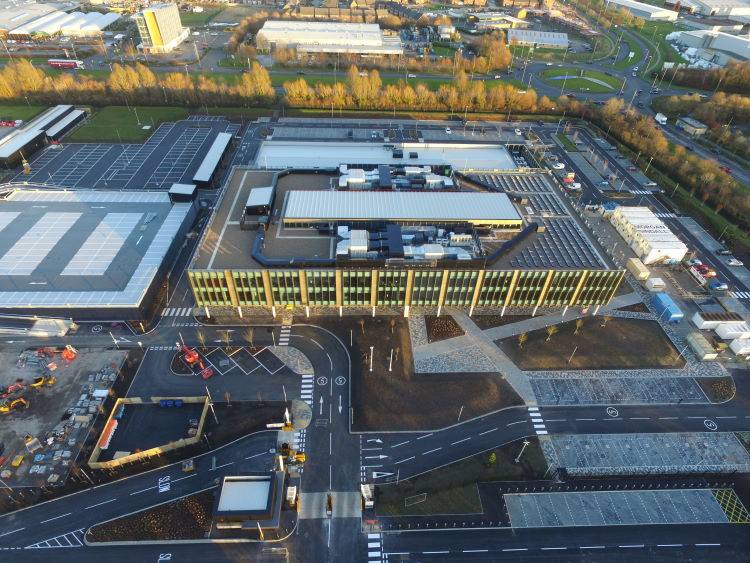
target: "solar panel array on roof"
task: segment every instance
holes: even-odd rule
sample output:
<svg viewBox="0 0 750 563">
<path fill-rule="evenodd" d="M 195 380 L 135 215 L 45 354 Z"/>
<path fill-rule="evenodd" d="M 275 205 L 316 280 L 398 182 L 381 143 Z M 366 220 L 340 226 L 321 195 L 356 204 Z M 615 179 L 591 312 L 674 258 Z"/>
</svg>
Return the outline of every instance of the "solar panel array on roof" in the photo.
<svg viewBox="0 0 750 563">
<path fill-rule="evenodd" d="M 500 193 L 456 192 L 353 192 L 331 191 L 305 191 L 293 190 L 287 193 L 286 205 L 283 214 L 285 220 L 301 222 L 308 220 L 384 220 L 399 221 L 403 220 L 468 222 L 521 221 L 520 216 L 506 194 Z"/>
</svg>

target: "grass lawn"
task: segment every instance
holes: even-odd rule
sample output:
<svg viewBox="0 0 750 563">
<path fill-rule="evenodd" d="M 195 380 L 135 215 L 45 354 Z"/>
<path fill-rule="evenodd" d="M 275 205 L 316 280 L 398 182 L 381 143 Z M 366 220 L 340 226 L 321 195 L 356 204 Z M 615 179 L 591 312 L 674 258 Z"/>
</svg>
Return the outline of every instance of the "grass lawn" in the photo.
<svg viewBox="0 0 750 563">
<path fill-rule="evenodd" d="M 87 123 L 74 131 L 66 140 L 74 142 L 140 142 L 149 137 L 160 123 L 168 121 L 174 121 L 186 118 L 190 112 L 187 108 L 173 107 L 145 107 L 141 106 L 128 108 L 121 106 L 107 106 L 96 112 Z M 151 125 L 151 129 L 143 129 L 143 125 Z"/>
<path fill-rule="evenodd" d="M 568 90 L 573 90 L 603 93 L 611 92 L 620 88 L 622 84 L 620 79 L 595 70 L 582 70 L 578 68 L 558 68 L 554 69 L 549 69 L 542 72 L 542 77 L 551 85 L 563 87 Z M 560 78 L 565 76 L 574 77 L 566 79 Z M 606 84 L 594 82 L 595 79 Z"/>
<path fill-rule="evenodd" d="M 528 332 L 528 340 L 521 349 L 516 336 L 496 342 L 510 359 L 523 370 L 572 370 L 670 368 L 680 368 L 686 363 L 656 321 L 615 317 L 608 320 L 605 327 L 601 327 L 604 317 L 584 317 L 584 323 L 578 335 L 573 334 L 576 328 L 575 320 L 558 325 L 559 332 L 553 335 L 548 342 L 546 328 Z M 572 360 L 567 363 L 572 354 Z"/>
<path fill-rule="evenodd" d="M 188 12 L 180 12 L 180 19 L 183 26 L 188 27 L 204 26 L 211 20 L 220 13 L 221 9 L 204 9 L 204 11 L 200 13 Z"/>
<path fill-rule="evenodd" d="M 499 373 L 444 373 L 414 374 L 408 324 L 402 316 L 380 316 L 374 317 L 319 317 L 315 323 L 333 332 L 347 345 L 353 337 L 351 350 L 352 366 L 352 426 L 355 431 L 398 430 L 423 430 L 444 427 L 455 423 L 460 412 L 463 421 L 504 407 L 523 404 L 520 398 Z M 374 344 L 373 371 L 369 372 L 369 353 Z M 391 348 L 394 352 L 392 371 L 388 370 Z M 364 324 L 364 334 L 360 323 L 360 319 Z"/>
<path fill-rule="evenodd" d="M 437 56 L 447 57 L 452 58 L 456 52 L 455 48 L 444 45 L 433 44 L 432 49 L 433 53 Z"/>
<path fill-rule="evenodd" d="M 9 120 L 16 120 L 18 119 L 26 121 L 34 117 L 47 108 L 45 106 L 27 105 L 4 105 L 0 105 L 0 119 Z"/>
<path fill-rule="evenodd" d="M 578 149 L 574 142 L 569 139 L 565 134 L 559 133 L 561 134 L 557 134 L 557 137 L 562 144 L 565 149 L 570 152 L 578 152 Z"/>
<path fill-rule="evenodd" d="M 288 73 L 275 73 L 271 74 L 271 78 L 273 86 L 282 86 L 286 82 L 293 81 L 299 78 L 304 78 L 309 85 L 313 86 L 319 83 L 328 84 L 333 84 L 337 81 L 346 83 L 346 77 L 345 73 L 341 73 L 336 79 L 331 75 L 310 74 L 298 75 L 294 72 Z M 440 78 L 419 78 L 405 79 L 401 77 L 381 77 L 383 85 L 395 85 L 404 80 L 413 87 L 420 83 L 425 84 L 430 90 L 437 90 L 442 84 L 451 84 L 453 81 L 449 78 L 444 79 Z M 526 89 L 526 85 L 520 81 L 515 79 L 502 80 L 500 79 L 488 79 L 484 81 L 486 88 L 490 88 L 501 83 L 509 84 L 520 89 Z"/>
<path fill-rule="evenodd" d="M 632 57 L 626 57 L 623 59 L 614 63 L 613 67 L 620 70 L 625 70 L 639 63 L 643 56 L 643 51 L 639 43 L 624 33 L 621 41 L 627 45 L 629 52 L 633 53 Z"/>
<path fill-rule="evenodd" d="M 424 515 L 481 513 L 482 509 L 477 483 L 496 481 L 516 481 L 543 478 L 547 465 L 537 439 L 533 438 L 526 448 L 519 464 L 514 461 L 522 446 L 518 441 L 495 449 L 496 461 L 494 465 L 488 466 L 488 459 L 492 452 L 485 452 L 418 476 L 395 484 L 384 485 L 376 487 L 376 512 L 380 515 Z M 419 497 L 426 492 L 426 497 Z M 423 498 L 424 502 L 416 502 Z"/>
</svg>

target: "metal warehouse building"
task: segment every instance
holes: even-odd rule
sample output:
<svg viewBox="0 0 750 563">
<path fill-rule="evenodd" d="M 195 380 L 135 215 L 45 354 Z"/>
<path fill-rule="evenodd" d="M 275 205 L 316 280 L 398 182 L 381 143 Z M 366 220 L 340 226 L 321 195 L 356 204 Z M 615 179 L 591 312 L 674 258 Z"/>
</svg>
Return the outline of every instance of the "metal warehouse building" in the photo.
<svg viewBox="0 0 750 563">
<path fill-rule="evenodd" d="M 549 32 L 521 29 L 509 29 L 507 35 L 509 44 L 525 46 L 532 46 L 536 48 L 545 48 L 568 49 L 569 42 L 567 33 L 555 32 Z"/>
<path fill-rule="evenodd" d="M 611 223 L 645 265 L 652 264 L 670 260 L 681 261 L 687 253 L 688 248 L 648 207 L 630 207 L 618 206 L 610 217 Z"/>
<path fill-rule="evenodd" d="M 292 191 L 288 193 L 283 215 L 284 226 L 305 226 L 329 223 L 346 223 L 369 224 L 387 221 L 407 225 L 430 224 L 438 223 L 442 225 L 449 224 L 470 223 L 478 226 L 498 228 L 521 228 L 522 219 L 505 193 L 450 192 L 352 192 L 330 191 Z"/>
<path fill-rule="evenodd" d="M 632 0 L 608 0 L 607 7 L 611 8 L 615 7 L 627 10 L 631 15 L 642 18 L 647 21 L 676 21 L 678 16 L 678 12 L 671 10 Z"/>
<path fill-rule="evenodd" d="M 386 35 L 377 24 L 326 22 L 313 22 L 268 20 L 257 34 L 256 45 L 260 48 L 274 49 L 278 47 L 286 47 L 295 48 L 300 52 L 342 53 L 378 55 L 399 55 L 404 53 L 399 35 Z"/>
</svg>

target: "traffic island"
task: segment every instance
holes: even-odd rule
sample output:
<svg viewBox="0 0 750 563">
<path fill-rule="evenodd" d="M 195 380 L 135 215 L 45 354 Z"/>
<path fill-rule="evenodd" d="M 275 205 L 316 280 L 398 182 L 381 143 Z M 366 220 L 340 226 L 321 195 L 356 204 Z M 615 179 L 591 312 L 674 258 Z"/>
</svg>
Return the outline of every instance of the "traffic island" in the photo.
<svg viewBox="0 0 750 563">
<path fill-rule="evenodd" d="M 736 390 L 734 379 L 730 376 L 718 377 L 696 378 L 695 380 L 711 403 L 721 403 L 726 402 L 734 398 Z"/>
<path fill-rule="evenodd" d="M 678 369 L 684 367 L 685 361 L 657 322 L 652 320 L 599 316 L 592 316 L 551 326 L 508 338 L 496 341 L 501 350 L 521 369 L 527 371 L 568 370 L 666 369 Z"/>
<path fill-rule="evenodd" d="M 352 431 L 365 431 L 429 430 L 443 427 L 471 418 L 508 406 L 523 404 L 521 400 L 509 384 L 496 373 L 443 373 L 415 374 L 407 319 L 396 315 L 373 317 L 323 317 L 316 319 L 316 324 L 336 334 L 349 350 L 351 362 Z"/>
</svg>

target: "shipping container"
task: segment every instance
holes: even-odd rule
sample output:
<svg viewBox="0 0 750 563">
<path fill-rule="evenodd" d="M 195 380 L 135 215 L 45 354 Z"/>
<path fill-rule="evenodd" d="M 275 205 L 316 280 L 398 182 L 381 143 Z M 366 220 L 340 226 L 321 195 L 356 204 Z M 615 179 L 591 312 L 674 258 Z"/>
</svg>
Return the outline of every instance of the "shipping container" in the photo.
<svg viewBox="0 0 750 563">
<path fill-rule="evenodd" d="M 685 317 L 681 310 L 668 294 L 664 293 L 657 293 L 652 297 L 651 302 L 659 319 L 671 323 L 678 323 Z"/>
<path fill-rule="evenodd" d="M 655 277 L 653 278 L 649 278 L 645 283 L 645 287 L 651 292 L 661 292 L 666 288 L 666 284 L 662 278 Z"/>
<path fill-rule="evenodd" d="M 626 266 L 628 271 L 639 281 L 644 281 L 649 278 L 650 272 L 648 268 L 637 258 L 630 258 L 627 262 Z"/>
</svg>

